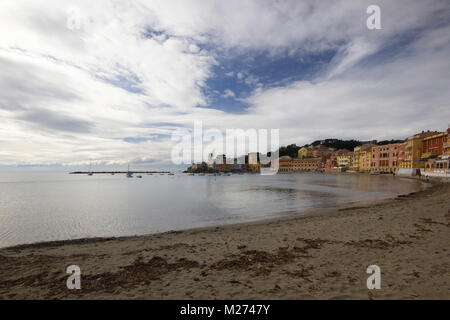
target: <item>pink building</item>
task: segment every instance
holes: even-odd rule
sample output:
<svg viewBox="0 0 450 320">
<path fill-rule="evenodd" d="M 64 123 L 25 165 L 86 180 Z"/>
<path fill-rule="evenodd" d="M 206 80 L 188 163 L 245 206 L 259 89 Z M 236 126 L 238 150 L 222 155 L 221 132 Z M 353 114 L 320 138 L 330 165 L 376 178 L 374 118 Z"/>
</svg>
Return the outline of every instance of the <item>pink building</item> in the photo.
<svg viewBox="0 0 450 320">
<path fill-rule="evenodd" d="M 395 144 L 381 145 L 372 147 L 372 157 L 371 172 L 382 173 L 393 173 L 398 169 L 398 165 L 399 143 L 393 143 Z"/>
</svg>

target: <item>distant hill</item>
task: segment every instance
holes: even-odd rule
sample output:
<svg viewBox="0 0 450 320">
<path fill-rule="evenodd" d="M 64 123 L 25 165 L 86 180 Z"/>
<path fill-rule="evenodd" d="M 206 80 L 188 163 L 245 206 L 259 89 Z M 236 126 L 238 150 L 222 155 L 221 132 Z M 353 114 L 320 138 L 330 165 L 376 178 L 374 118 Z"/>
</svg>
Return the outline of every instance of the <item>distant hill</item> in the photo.
<svg viewBox="0 0 450 320">
<path fill-rule="evenodd" d="M 361 141 L 352 139 L 350 140 L 345 140 L 330 138 L 322 140 L 317 140 L 311 143 L 312 144 L 307 144 L 303 146 L 297 146 L 296 144 L 292 144 L 287 146 L 281 146 L 279 149 L 279 157 L 284 156 L 297 157 L 299 148 L 306 147 L 310 145 L 316 146 L 321 145 L 327 147 L 335 148 L 336 150 L 341 149 L 346 149 L 352 152 L 356 146 L 361 146 L 362 144 L 372 142 L 378 145 L 383 145 L 395 143 L 400 143 L 405 140 L 385 140 L 377 142 L 376 140 L 372 141 Z"/>
<path fill-rule="evenodd" d="M 335 139 L 329 138 L 331 139 L 319 140 L 315 141 L 311 144 L 307 144 L 301 147 L 296 145 L 297 144 L 293 144 L 286 146 L 281 146 L 279 149 L 279 157 L 283 156 L 298 157 L 298 150 L 303 147 L 307 147 L 307 146 L 311 145 L 315 146 L 320 145 L 337 149 L 347 149 L 353 151 L 354 147 L 362 145 L 362 142 L 357 140 L 345 140 Z"/>
<path fill-rule="evenodd" d="M 376 144 L 379 145 L 384 145 L 396 143 L 400 143 L 404 141 L 405 140 L 396 140 L 392 139 L 390 140 L 386 140 L 380 141 Z"/>
<path fill-rule="evenodd" d="M 330 139 L 320 140 L 316 140 L 311 144 L 315 146 L 320 145 L 337 149 L 346 149 L 350 151 L 354 151 L 352 150 L 357 146 L 361 146 L 362 142 L 357 140 L 351 139 L 353 140 L 344 140 L 329 138 Z"/>
</svg>

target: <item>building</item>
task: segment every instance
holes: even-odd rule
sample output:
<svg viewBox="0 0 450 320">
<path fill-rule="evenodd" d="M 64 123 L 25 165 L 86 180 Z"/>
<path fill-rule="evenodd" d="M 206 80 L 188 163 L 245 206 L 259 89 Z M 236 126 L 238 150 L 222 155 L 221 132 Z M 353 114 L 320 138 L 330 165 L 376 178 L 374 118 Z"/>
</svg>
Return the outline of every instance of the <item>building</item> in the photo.
<svg viewBox="0 0 450 320">
<path fill-rule="evenodd" d="M 337 155 L 336 159 L 337 167 L 343 169 L 348 169 L 350 166 L 352 158 L 352 152 L 344 152 L 338 155 Z"/>
<path fill-rule="evenodd" d="M 354 172 L 358 172 L 360 167 L 360 160 L 361 146 L 358 146 L 354 148 L 351 159 L 350 163 L 349 170 Z"/>
<path fill-rule="evenodd" d="M 220 154 L 222 155 L 217 155 L 215 162 L 217 165 L 226 163 L 226 155 L 224 154 Z"/>
<path fill-rule="evenodd" d="M 399 151 L 398 162 L 399 168 L 406 169 L 421 168 L 425 168 L 425 162 L 422 158 L 423 146 L 423 142 L 425 138 L 430 137 L 437 134 L 439 132 L 432 132 L 428 131 L 426 132 L 422 132 L 414 135 L 407 138 L 404 142 L 399 145 Z"/>
<path fill-rule="evenodd" d="M 208 159 L 207 164 L 208 168 L 213 168 L 214 166 L 214 164 L 213 153 L 209 153 L 208 155 Z"/>
<path fill-rule="evenodd" d="M 335 151 L 335 149 L 334 148 L 330 148 L 319 144 L 315 146 L 311 145 L 306 147 L 303 147 L 298 150 L 298 157 L 299 159 L 310 158 L 320 158 L 326 155 L 328 155 Z"/>
<path fill-rule="evenodd" d="M 300 158 L 291 159 L 290 164 L 290 171 L 315 171 L 319 169 L 320 168 L 321 158 L 317 157 L 315 158 L 308 158 L 298 159 Z"/>
<path fill-rule="evenodd" d="M 357 171 L 367 173 L 371 171 L 372 157 L 372 151 L 371 147 L 369 150 L 361 150 L 359 154 L 359 170 Z"/>
<path fill-rule="evenodd" d="M 331 153 L 335 151 L 335 149 L 334 148 L 330 148 L 322 145 L 316 145 L 318 146 L 314 146 L 311 151 L 313 159 L 314 158 L 320 158 L 324 156 L 330 155 Z"/>
<path fill-rule="evenodd" d="M 393 173 L 397 171 L 398 167 L 398 159 L 399 143 L 395 143 L 393 144 L 381 145 L 372 147 L 372 157 L 371 172 L 380 173 Z"/>
<path fill-rule="evenodd" d="M 283 156 L 279 158 L 279 167 L 278 171 L 281 172 L 289 172 L 291 167 L 291 162 L 292 158 L 288 156 Z"/>
<path fill-rule="evenodd" d="M 447 156 L 450 156 L 450 128 L 448 128 L 447 131 L 447 140 L 445 144 L 444 142 L 444 152 L 443 154 Z"/>
<path fill-rule="evenodd" d="M 216 165 L 218 166 L 218 171 L 221 172 L 231 172 L 233 168 L 233 164 L 224 163 Z"/>
<path fill-rule="evenodd" d="M 450 173 L 450 128 L 448 128 L 443 141 L 442 149 L 442 153 L 436 157 L 430 156 L 425 165 L 425 173 L 430 174 L 444 176 L 448 177 Z M 440 143 L 436 140 L 433 147 L 433 142 L 428 143 L 431 145 L 431 151 L 435 150 L 437 144 L 437 150 L 439 150 Z M 438 134 L 435 138 L 439 139 L 442 134 Z"/>
<path fill-rule="evenodd" d="M 360 146 L 354 148 L 354 151 L 352 157 L 352 162 L 350 168 L 352 171 L 361 172 L 370 172 L 371 166 L 371 153 L 372 147 L 376 146 L 376 144 L 369 142 L 370 143 L 365 143 Z"/>
<path fill-rule="evenodd" d="M 259 161 L 259 157 L 257 152 L 253 152 L 248 154 L 248 164 L 257 164 Z"/>
<path fill-rule="evenodd" d="M 427 137 L 423 139 L 422 155 L 421 159 L 424 160 L 431 158 L 435 158 L 443 154 L 444 150 L 444 145 L 447 141 L 447 136 L 448 136 L 447 132 L 442 132 Z"/>
<path fill-rule="evenodd" d="M 199 163 L 192 163 L 191 167 L 189 167 L 187 171 L 192 172 L 205 172 L 207 169 L 208 168 L 207 163 L 203 162 Z"/>
<path fill-rule="evenodd" d="M 306 147 L 303 147 L 298 150 L 298 157 L 299 159 L 308 158 L 312 157 L 312 151 L 311 149 Z"/>
</svg>

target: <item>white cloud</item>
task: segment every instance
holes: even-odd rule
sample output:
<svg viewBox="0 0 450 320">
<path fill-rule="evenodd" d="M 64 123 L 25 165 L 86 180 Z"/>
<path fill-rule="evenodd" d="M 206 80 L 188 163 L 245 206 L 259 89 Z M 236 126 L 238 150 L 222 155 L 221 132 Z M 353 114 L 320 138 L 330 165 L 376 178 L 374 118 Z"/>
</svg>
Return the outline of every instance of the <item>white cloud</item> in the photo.
<svg viewBox="0 0 450 320">
<path fill-rule="evenodd" d="M 379 1 L 383 30 L 367 31 L 365 9 L 370 2 L 304 1 L 136 1 L 128 2 L 106 1 L 77 1 L 81 15 L 81 29 L 73 30 L 67 29 L 68 8 L 74 2 L 49 0 L 45 4 L 29 0 L 0 2 L 0 164 L 71 164 L 88 163 L 89 159 L 108 164 L 123 163 L 128 161 L 160 163 L 168 160 L 171 146 L 169 138 L 173 129 L 181 125 L 191 127 L 194 120 L 203 120 L 205 126 L 222 129 L 239 127 L 280 128 L 282 143 L 304 143 L 324 137 L 377 138 L 403 137 L 423 129 L 444 129 L 450 116 L 448 102 L 450 41 L 448 24 L 449 6 L 446 1 Z M 334 59 L 311 82 L 294 82 L 282 87 L 262 88 L 259 79 L 242 71 L 230 71 L 225 75 L 259 87 L 245 100 L 249 105 L 248 112 L 238 115 L 201 107 L 208 103 L 204 91 L 218 54 L 268 52 L 274 59 L 281 52 L 300 56 L 305 53 L 319 53 L 330 49 L 339 51 Z M 391 45 L 406 33 L 414 35 L 413 41 L 398 54 L 377 62 L 379 50 Z M 139 143 L 125 142 L 123 138 L 141 138 Z M 228 89 L 222 93 L 227 97 L 235 97 L 234 92 Z M 374 59 L 364 63 L 372 54 Z"/>
<path fill-rule="evenodd" d="M 231 98 L 229 97 L 233 98 L 235 97 L 235 93 L 231 90 L 230 89 L 226 89 L 223 94 L 222 97 L 227 98 Z"/>
</svg>

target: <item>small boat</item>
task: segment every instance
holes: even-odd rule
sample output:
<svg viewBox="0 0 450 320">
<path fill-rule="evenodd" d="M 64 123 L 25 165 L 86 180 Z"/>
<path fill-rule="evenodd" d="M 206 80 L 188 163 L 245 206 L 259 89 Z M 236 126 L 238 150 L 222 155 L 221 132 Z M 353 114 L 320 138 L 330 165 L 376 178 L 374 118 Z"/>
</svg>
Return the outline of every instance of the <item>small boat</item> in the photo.
<svg viewBox="0 0 450 320">
<path fill-rule="evenodd" d="M 173 173 L 169 173 L 168 175 L 173 176 L 174 174 Z"/>
<path fill-rule="evenodd" d="M 131 171 L 130 173 L 129 166 L 128 164 L 128 170 L 126 174 L 127 179 L 128 178 L 132 178 L 133 177 L 133 173 Z"/>
<path fill-rule="evenodd" d="M 193 173 L 189 173 L 189 176 L 194 176 L 196 174 Z"/>
<path fill-rule="evenodd" d="M 142 178 L 142 175 L 137 175 L 136 178 Z"/>
<path fill-rule="evenodd" d="M 88 176 L 92 176 L 93 174 L 91 165 L 91 161 L 90 163 L 89 172 L 88 171 Z"/>
</svg>

